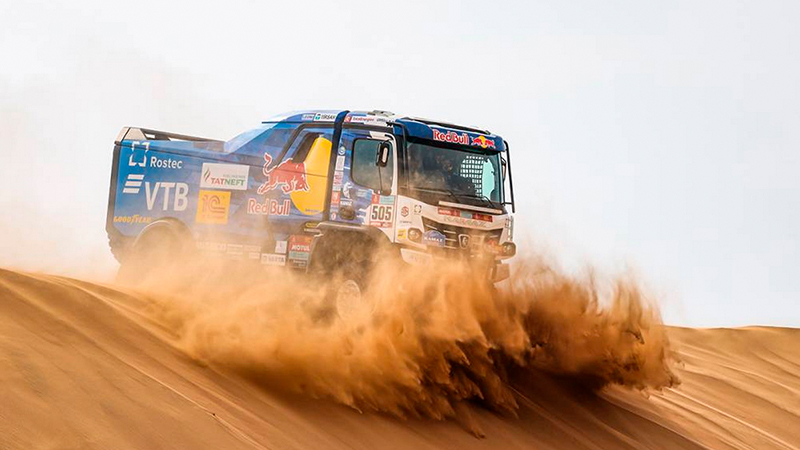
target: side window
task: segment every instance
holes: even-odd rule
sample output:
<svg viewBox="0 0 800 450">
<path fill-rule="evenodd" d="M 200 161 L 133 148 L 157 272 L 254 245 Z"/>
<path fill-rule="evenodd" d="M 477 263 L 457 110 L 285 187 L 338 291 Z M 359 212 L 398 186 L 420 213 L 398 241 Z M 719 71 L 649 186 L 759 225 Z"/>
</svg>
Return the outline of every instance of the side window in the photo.
<svg viewBox="0 0 800 450">
<path fill-rule="evenodd" d="M 288 163 L 300 168 L 309 175 L 313 175 L 327 177 L 331 151 L 331 129 L 315 128 L 302 130 L 297 136 L 296 135 L 279 164 Z"/>
<path fill-rule="evenodd" d="M 391 189 L 393 176 L 393 160 L 392 156 L 393 148 L 390 151 L 389 159 L 390 163 L 387 167 L 383 168 L 376 165 L 376 158 L 379 145 L 383 141 L 371 139 L 356 139 L 353 144 L 351 176 L 354 182 L 365 187 L 378 191 Z"/>
<path fill-rule="evenodd" d="M 267 153 L 273 155 L 277 155 L 284 146 L 297 126 L 293 124 L 268 124 L 261 127 L 243 133 L 226 142 L 224 146 L 226 152 L 235 152 L 239 154 L 254 155 L 260 155 Z"/>
<path fill-rule="evenodd" d="M 309 132 L 304 135 L 300 140 L 299 144 L 296 148 L 293 154 L 289 155 L 294 163 L 300 163 L 305 161 L 313 145 L 315 140 L 323 134 L 316 132 Z"/>
</svg>

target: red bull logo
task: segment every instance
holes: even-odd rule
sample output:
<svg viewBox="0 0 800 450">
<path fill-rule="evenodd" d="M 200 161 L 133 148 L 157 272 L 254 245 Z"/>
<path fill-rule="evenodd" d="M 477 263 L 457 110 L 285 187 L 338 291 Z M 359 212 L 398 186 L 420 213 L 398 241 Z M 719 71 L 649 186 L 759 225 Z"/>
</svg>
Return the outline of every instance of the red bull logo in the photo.
<svg viewBox="0 0 800 450">
<path fill-rule="evenodd" d="M 482 135 L 477 136 L 471 139 L 471 146 L 479 146 L 484 149 L 489 148 L 494 149 L 496 148 L 494 140 L 489 139 Z"/>
<path fill-rule="evenodd" d="M 482 135 L 470 138 L 470 136 L 466 133 L 458 133 L 451 131 L 443 132 L 432 127 L 433 139 L 439 141 L 462 145 L 478 146 L 484 149 L 488 148 L 495 149 L 496 147 L 494 140 Z"/>
<path fill-rule="evenodd" d="M 469 145 L 469 136 L 465 133 L 460 134 L 453 131 L 448 131 L 444 133 L 432 127 L 433 135 L 433 139 L 439 141 L 457 144 L 464 145 Z"/>
<path fill-rule="evenodd" d="M 270 154 L 264 154 L 265 163 L 262 171 L 266 178 L 264 183 L 258 189 L 258 194 L 264 194 L 280 187 L 283 193 L 287 194 L 296 191 L 308 191 L 309 187 L 306 176 L 305 163 L 294 163 L 292 159 L 285 160 L 272 168 L 269 167 L 273 159 Z"/>
</svg>

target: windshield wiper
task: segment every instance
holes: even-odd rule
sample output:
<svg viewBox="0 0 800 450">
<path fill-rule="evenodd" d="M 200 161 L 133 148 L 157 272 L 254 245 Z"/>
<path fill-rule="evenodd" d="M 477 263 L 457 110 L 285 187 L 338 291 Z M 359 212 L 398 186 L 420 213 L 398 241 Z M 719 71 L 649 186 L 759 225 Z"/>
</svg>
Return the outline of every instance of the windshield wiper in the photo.
<svg viewBox="0 0 800 450">
<path fill-rule="evenodd" d="M 420 191 L 438 193 L 444 193 L 448 194 L 458 202 L 462 202 L 462 200 L 451 190 L 445 188 L 441 189 L 429 188 L 424 188 L 412 187 L 410 188 L 416 190 Z"/>
<path fill-rule="evenodd" d="M 494 202 L 486 196 L 485 195 L 469 194 L 464 193 L 463 195 L 471 198 L 475 198 L 480 199 L 485 201 L 493 208 L 497 209 L 502 210 L 501 206 Z"/>
<path fill-rule="evenodd" d="M 453 198 L 457 201 L 463 203 L 462 197 L 474 198 L 478 199 L 483 200 L 489 204 L 493 208 L 500 210 L 502 210 L 502 207 L 484 195 L 480 195 L 463 193 L 456 194 L 451 190 L 444 188 L 440 189 L 428 188 L 422 188 L 412 187 L 411 189 L 428 192 L 443 193 L 449 194 Z"/>
</svg>

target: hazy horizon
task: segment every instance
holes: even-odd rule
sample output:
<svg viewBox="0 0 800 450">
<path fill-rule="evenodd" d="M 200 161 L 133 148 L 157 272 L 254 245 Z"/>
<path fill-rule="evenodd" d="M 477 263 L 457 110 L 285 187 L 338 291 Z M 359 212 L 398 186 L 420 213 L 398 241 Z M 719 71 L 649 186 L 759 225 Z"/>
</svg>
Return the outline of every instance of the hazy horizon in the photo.
<svg viewBox="0 0 800 450">
<path fill-rule="evenodd" d="M 685 326 L 800 325 L 800 176 L 800 90 L 799 32 L 794 19 L 800 16 L 800 4 L 793 2 L 499 2 L 413 2 L 405 3 L 305 2 L 301 4 L 236 2 L 209 5 L 86 1 L 49 4 L 0 3 L 0 177 L 4 182 L 0 203 L 6 213 L 0 223 L 0 266 L 102 278 L 116 270 L 104 230 L 113 140 L 122 126 L 132 125 L 226 139 L 280 112 L 303 109 L 378 109 L 480 126 L 502 135 L 511 144 L 517 204 L 517 233 L 520 249 L 546 253 L 576 273 L 589 264 L 606 274 L 632 271 L 659 300 L 666 323 Z"/>
</svg>

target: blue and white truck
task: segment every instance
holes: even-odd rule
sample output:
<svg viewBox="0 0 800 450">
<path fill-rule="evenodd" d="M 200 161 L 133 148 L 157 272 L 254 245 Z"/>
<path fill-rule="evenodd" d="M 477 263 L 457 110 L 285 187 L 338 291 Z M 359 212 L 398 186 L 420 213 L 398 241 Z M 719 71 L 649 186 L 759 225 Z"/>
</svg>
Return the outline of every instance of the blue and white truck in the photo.
<svg viewBox="0 0 800 450">
<path fill-rule="evenodd" d="M 129 276 L 158 266 L 159 258 L 173 258 L 187 248 L 269 266 L 284 266 L 301 271 L 341 275 L 350 290 L 363 288 L 377 253 L 394 257 L 411 264 L 434 264 L 440 258 L 463 258 L 484 269 L 488 279 L 496 282 L 509 276 L 506 261 L 517 252 L 513 239 L 513 190 L 508 142 L 486 130 L 378 111 L 325 111 L 291 112 L 272 119 L 229 140 L 222 141 L 125 126 L 115 140 L 106 227 L 112 252 Z"/>
</svg>

